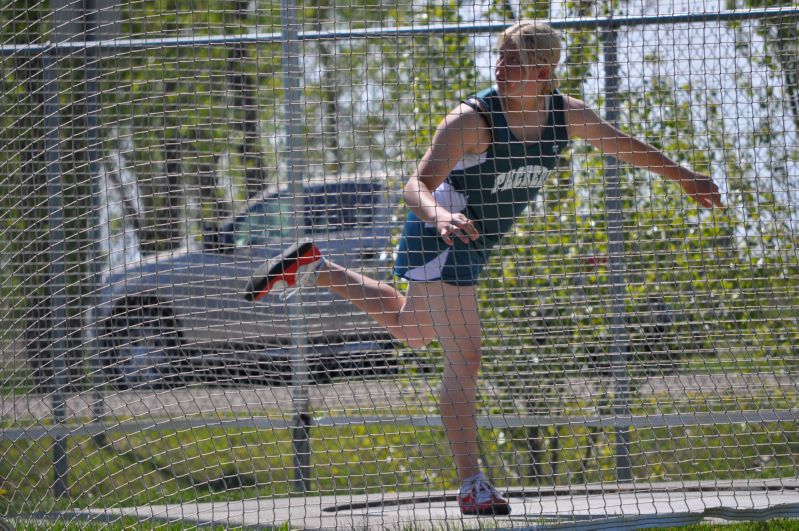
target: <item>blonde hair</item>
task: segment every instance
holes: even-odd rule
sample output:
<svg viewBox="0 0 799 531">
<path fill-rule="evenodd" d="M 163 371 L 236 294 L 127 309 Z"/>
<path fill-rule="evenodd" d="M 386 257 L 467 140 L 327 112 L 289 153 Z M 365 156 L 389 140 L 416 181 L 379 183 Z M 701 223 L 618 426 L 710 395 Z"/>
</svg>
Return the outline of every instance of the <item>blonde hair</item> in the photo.
<svg viewBox="0 0 799 531">
<path fill-rule="evenodd" d="M 548 24 L 535 21 L 520 21 L 505 29 L 499 36 L 498 46 L 502 47 L 506 42 L 510 41 L 514 43 L 520 52 L 522 63 L 527 67 L 541 65 L 550 66 L 551 78 L 548 84 L 548 91 L 551 92 L 558 87 L 559 83 L 555 71 L 560 61 L 562 48 L 561 34 Z"/>
</svg>

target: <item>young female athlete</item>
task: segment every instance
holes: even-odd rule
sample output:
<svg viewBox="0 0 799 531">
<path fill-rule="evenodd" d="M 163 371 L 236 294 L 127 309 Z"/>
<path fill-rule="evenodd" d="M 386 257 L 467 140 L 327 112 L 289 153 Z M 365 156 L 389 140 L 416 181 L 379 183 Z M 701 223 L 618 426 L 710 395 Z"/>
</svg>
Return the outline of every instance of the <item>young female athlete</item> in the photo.
<svg viewBox="0 0 799 531">
<path fill-rule="evenodd" d="M 555 72 L 562 51 L 559 33 L 546 24 L 528 21 L 515 24 L 500 35 L 494 86 L 471 97 L 452 110 L 438 126 L 431 144 L 404 187 L 404 198 L 410 210 L 398 248 L 394 273 L 409 281 L 405 295 L 391 286 L 325 260 L 311 241 L 300 242 L 255 271 L 246 298 L 258 299 L 276 287 L 315 283 L 347 299 L 413 348 L 419 348 L 438 338 L 443 350 L 445 364 L 440 391 L 440 411 L 462 487 L 458 499 L 463 514 L 509 514 L 510 506 L 479 469 L 475 402 L 481 358 L 481 328 L 475 286 L 493 248 L 508 231 L 555 167 L 558 155 L 573 138 L 582 138 L 601 151 L 638 168 L 644 168 L 680 184 L 685 192 L 704 207 L 723 207 L 719 191 L 710 178 L 680 166 L 655 148 L 627 135 L 603 120 L 580 100 L 558 93 Z"/>
</svg>

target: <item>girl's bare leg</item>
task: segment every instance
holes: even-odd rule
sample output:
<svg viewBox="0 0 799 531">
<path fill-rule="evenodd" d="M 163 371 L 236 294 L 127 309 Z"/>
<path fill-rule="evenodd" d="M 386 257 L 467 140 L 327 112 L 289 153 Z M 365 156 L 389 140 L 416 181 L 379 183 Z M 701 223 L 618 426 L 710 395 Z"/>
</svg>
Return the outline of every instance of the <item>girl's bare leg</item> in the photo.
<svg viewBox="0 0 799 531">
<path fill-rule="evenodd" d="M 384 326 L 392 336 L 407 343 L 412 348 L 422 348 L 435 339 L 435 331 L 427 308 L 426 293 L 413 283 L 409 287 L 407 294 L 403 294 L 387 282 L 376 280 L 328 261 L 326 266 L 319 273 L 316 286 L 328 288 L 334 293 L 348 300 L 378 323 Z"/>
<path fill-rule="evenodd" d="M 439 406 L 446 435 L 450 444 L 459 479 L 463 480 L 479 473 L 476 414 L 477 377 L 481 361 L 481 326 L 474 286 L 461 287 L 438 282 L 410 282 L 407 294 L 403 295 L 390 284 L 367 277 L 328 261 L 317 277 L 317 286 L 327 288 L 351 302 L 383 326 L 396 338 L 404 341 L 413 348 L 421 348 L 437 337 L 443 347 L 445 364 L 440 391 Z"/>
<path fill-rule="evenodd" d="M 477 379 L 481 363 L 481 327 L 475 288 L 471 286 L 455 286 L 443 283 L 427 283 L 430 311 L 436 332 L 443 349 L 445 364 L 441 385 L 439 402 L 443 425 L 452 450 L 460 482 L 480 472 L 478 454 L 476 411 Z"/>
</svg>

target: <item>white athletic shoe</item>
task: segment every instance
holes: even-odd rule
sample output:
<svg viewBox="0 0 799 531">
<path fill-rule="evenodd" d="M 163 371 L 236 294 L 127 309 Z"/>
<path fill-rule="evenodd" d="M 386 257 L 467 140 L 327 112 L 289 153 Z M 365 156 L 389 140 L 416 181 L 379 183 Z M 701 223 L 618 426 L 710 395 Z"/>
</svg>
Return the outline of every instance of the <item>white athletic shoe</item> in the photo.
<svg viewBox="0 0 799 531">
<path fill-rule="evenodd" d="M 482 472 L 466 480 L 462 485 L 458 497 L 458 502 L 462 514 L 467 515 L 510 515 L 511 509 L 509 501 L 500 494 L 491 484 Z"/>
</svg>

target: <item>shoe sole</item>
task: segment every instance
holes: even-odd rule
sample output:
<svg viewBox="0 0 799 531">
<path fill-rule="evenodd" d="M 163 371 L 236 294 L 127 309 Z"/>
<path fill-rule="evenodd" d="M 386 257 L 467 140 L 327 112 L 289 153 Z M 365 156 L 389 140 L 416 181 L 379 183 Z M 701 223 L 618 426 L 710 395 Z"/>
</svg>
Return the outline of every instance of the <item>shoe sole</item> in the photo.
<svg viewBox="0 0 799 531">
<path fill-rule="evenodd" d="M 481 509 L 465 511 L 461 508 L 461 514 L 469 516 L 505 516 L 511 514 L 511 510 L 510 505 L 505 506 L 497 506 Z"/>
<path fill-rule="evenodd" d="M 255 301 L 259 300 L 269 293 L 277 283 L 286 276 L 295 275 L 300 267 L 319 261 L 320 255 L 314 244 L 308 240 L 294 244 L 283 252 L 279 258 L 275 258 L 271 265 L 267 262 L 267 271 L 256 279 L 252 278 L 245 292 L 245 299 L 249 301 Z M 253 276 L 259 275 L 257 269 Z"/>
</svg>

